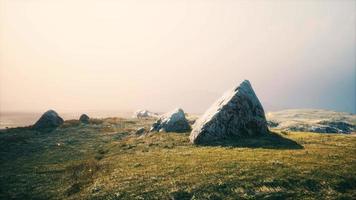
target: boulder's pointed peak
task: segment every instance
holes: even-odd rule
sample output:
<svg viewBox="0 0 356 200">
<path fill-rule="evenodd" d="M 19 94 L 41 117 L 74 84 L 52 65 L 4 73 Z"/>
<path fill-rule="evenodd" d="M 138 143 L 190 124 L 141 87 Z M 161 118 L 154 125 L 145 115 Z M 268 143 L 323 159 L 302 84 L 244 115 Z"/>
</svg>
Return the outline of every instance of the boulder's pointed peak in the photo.
<svg viewBox="0 0 356 200">
<path fill-rule="evenodd" d="M 168 118 L 172 119 L 179 118 L 184 118 L 185 120 L 185 114 L 183 109 L 181 108 L 177 108 L 173 110 L 167 113 L 166 113 L 161 116 L 161 119 Z"/>
<path fill-rule="evenodd" d="M 183 113 L 184 115 L 184 112 L 182 108 L 177 108 L 173 110 L 172 109 L 171 113 Z"/>
<path fill-rule="evenodd" d="M 55 110 L 51 109 L 47 110 L 43 115 L 54 115 L 58 116 L 58 114 Z"/>
<path fill-rule="evenodd" d="M 244 80 L 243 82 L 238 85 L 235 89 L 235 91 L 242 90 L 253 90 L 252 87 L 252 86 L 249 80 Z"/>
<path fill-rule="evenodd" d="M 251 86 L 251 84 L 249 80 L 245 79 L 240 85 L 240 86 L 245 85 Z"/>
<path fill-rule="evenodd" d="M 180 112 L 184 112 L 182 108 L 176 108 L 176 111 Z"/>
</svg>

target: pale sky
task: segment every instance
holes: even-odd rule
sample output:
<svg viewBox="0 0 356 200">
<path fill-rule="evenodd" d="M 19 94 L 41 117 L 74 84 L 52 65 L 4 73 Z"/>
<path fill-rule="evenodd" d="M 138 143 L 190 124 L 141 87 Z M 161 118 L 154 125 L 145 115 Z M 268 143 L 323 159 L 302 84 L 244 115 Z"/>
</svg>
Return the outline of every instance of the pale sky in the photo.
<svg viewBox="0 0 356 200">
<path fill-rule="evenodd" d="M 267 111 L 291 108 L 322 108 L 356 113 L 356 1 L 349 0 L 323 1 L 319 0 L 295 1 L 264 1 L 170 0 L 126 0 L 0 0 L 0 111 L 44 111 L 51 108 L 61 112 L 70 112 L 92 110 L 120 110 L 129 111 L 143 108 L 162 112 L 181 107 L 187 112 L 201 113 L 227 90 L 235 86 L 245 79 L 250 80 L 257 95 Z"/>
</svg>

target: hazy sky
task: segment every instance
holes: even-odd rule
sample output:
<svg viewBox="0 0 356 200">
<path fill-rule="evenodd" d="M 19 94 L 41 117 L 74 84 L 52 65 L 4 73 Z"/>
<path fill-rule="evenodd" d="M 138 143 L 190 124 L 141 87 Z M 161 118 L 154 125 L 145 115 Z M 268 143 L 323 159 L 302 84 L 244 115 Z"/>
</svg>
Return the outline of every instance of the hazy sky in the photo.
<svg viewBox="0 0 356 200">
<path fill-rule="evenodd" d="M 133 110 L 144 108 L 156 111 L 167 111 L 179 106 L 188 112 L 202 112 L 227 90 L 238 84 L 245 79 L 249 79 L 266 110 L 275 110 L 289 108 L 323 108 L 356 113 L 356 1 L 349 0 L 323 1 L 319 0 L 295 1 L 272 1 L 163 0 L 130 0 L 124 1 L 100 0 L 0 0 L 0 111 L 43 111 L 52 108 L 60 112 L 94 110 Z"/>
</svg>

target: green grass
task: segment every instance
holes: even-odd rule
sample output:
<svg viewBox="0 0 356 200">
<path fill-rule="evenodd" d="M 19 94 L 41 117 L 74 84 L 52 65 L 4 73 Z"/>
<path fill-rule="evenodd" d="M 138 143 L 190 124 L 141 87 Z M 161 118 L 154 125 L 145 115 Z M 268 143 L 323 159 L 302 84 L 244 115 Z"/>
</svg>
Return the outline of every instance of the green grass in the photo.
<svg viewBox="0 0 356 200">
<path fill-rule="evenodd" d="M 236 141 L 226 141 L 208 146 L 197 146 L 190 144 L 188 139 L 189 133 L 154 133 L 141 137 L 132 133 L 139 127 L 149 128 L 153 120 L 133 120 L 114 118 L 101 120 L 92 120 L 91 124 L 85 126 L 74 120 L 66 121 L 64 125 L 51 132 L 39 132 L 26 128 L 9 129 L 0 133 L 0 199 L 356 199 L 356 136 L 350 135 L 299 133 L 273 133 L 270 137 L 254 138 L 246 138 Z"/>
</svg>

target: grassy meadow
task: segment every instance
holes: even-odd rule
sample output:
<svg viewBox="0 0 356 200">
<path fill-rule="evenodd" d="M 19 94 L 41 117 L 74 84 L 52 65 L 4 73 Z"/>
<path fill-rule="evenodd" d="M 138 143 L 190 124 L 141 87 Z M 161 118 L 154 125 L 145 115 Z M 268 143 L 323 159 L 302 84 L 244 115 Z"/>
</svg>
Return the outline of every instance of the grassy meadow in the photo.
<svg viewBox="0 0 356 200">
<path fill-rule="evenodd" d="M 196 146 L 189 143 L 189 133 L 152 133 L 145 135 L 134 135 L 135 130 L 140 127 L 148 129 L 153 119 L 132 119 L 108 118 L 106 119 L 93 119 L 89 125 L 82 124 L 75 120 L 66 121 L 63 125 L 55 130 L 40 132 L 26 128 L 7 129 L 0 132 L 0 199 L 215 199 L 356 199 L 356 139 L 355 135 L 301 133 L 272 131 L 271 136 L 259 138 L 244 138 L 237 141 L 226 141 L 208 146 Z"/>
</svg>

